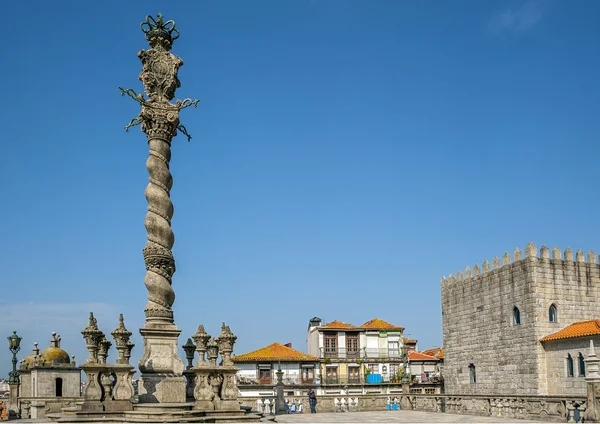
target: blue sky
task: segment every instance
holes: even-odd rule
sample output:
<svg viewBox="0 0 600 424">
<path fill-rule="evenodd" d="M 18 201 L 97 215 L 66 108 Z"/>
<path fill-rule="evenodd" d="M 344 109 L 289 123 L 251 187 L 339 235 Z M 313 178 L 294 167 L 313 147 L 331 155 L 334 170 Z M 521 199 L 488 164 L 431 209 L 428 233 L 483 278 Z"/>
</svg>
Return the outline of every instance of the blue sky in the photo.
<svg viewBox="0 0 600 424">
<path fill-rule="evenodd" d="M 439 278 L 532 242 L 600 252 L 598 220 L 598 162 L 600 121 L 598 1 L 476 1 L 218 0 L 169 2 L 149 1 L 30 1 L 6 3 L 4 10 L 11 23 L 2 46 L 5 105 L 3 109 L 3 200 L 0 245 L 3 260 L 1 333 L 9 335 L 14 328 L 24 337 L 22 358 L 36 341 L 47 347 L 51 330 L 62 333 L 63 347 L 82 362 L 86 351 L 80 334 L 92 309 L 106 334 L 115 328 L 119 311 L 135 335 L 134 360 L 141 356 L 141 340 L 136 330 L 143 324 L 146 298 L 143 258 L 147 143 L 138 126 L 127 134 L 122 127 L 140 111 L 136 102 L 119 96 L 118 85 L 141 90 L 137 51 L 147 47 L 139 26 L 147 14 L 161 13 L 176 22 L 181 34 L 172 51 L 184 59 L 177 98 L 200 98 L 199 108 L 184 111 L 181 118 L 193 137 L 191 144 L 181 135 L 174 140 L 172 161 L 176 271 L 173 284 L 177 297 L 174 307 L 182 345 L 201 322 L 214 335 L 224 320 L 239 337 L 235 350 L 240 354 L 279 341 L 304 350 L 307 323 L 312 316 L 360 324 L 376 316 L 404 327 L 423 349 L 442 344 Z M 0 348 L 0 376 L 10 368 L 8 348 Z"/>
</svg>

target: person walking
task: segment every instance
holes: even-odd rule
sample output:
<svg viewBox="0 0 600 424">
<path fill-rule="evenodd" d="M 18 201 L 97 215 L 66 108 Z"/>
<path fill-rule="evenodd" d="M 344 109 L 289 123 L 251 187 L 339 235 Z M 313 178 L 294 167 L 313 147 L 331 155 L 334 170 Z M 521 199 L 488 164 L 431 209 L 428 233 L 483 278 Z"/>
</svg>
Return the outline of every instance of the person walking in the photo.
<svg viewBox="0 0 600 424">
<path fill-rule="evenodd" d="M 316 411 L 317 399 L 316 394 L 312 388 L 310 390 L 309 388 L 308 394 L 309 402 L 311 413 L 316 413 Z"/>
</svg>

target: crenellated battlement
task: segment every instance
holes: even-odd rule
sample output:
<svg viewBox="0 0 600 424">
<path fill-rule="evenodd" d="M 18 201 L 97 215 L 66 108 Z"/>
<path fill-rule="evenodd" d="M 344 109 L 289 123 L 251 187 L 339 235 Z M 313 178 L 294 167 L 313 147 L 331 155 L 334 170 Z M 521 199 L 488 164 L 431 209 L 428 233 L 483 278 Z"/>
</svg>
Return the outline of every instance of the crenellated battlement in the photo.
<svg viewBox="0 0 600 424">
<path fill-rule="evenodd" d="M 460 269 L 456 274 L 456 278 L 452 273 L 448 278 L 442 277 L 441 282 L 442 288 L 448 287 L 457 282 L 479 278 L 511 266 L 522 261 L 535 260 L 544 262 L 549 261 L 556 263 L 561 263 L 565 266 L 572 266 L 578 263 L 586 263 L 595 265 L 600 268 L 600 256 L 596 256 L 595 252 L 591 249 L 586 256 L 580 248 L 573 259 L 573 252 L 570 248 L 566 248 L 561 258 L 561 250 L 557 247 L 552 248 L 552 256 L 550 259 L 550 249 L 544 244 L 539 251 L 539 256 L 535 245 L 531 242 L 526 245 L 524 259 L 522 252 L 518 247 L 514 250 L 512 263 L 509 252 L 505 252 L 501 259 L 496 256 L 492 260 L 491 265 L 488 259 L 484 261 L 481 267 L 477 264 L 471 269 L 468 265 L 463 273 Z"/>
</svg>

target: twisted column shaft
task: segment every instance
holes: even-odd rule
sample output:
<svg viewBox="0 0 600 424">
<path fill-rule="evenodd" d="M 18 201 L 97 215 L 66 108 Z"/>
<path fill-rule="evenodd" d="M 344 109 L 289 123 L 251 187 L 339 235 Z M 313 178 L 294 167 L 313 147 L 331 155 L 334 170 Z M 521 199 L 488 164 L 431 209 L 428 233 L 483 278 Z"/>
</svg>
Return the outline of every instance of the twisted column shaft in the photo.
<svg viewBox="0 0 600 424">
<path fill-rule="evenodd" d="M 171 226 L 171 220 L 173 216 L 173 205 L 170 199 L 170 192 L 173 182 L 169 167 L 169 163 L 171 155 L 170 142 L 159 138 L 154 138 L 148 135 L 149 155 L 146 165 L 149 175 L 149 182 L 144 193 L 148 203 L 148 210 L 144 223 L 147 233 L 148 240 L 143 251 L 147 272 L 144 280 L 148 293 L 148 302 L 145 309 L 147 321 L 166 321 L 173 322 L 172 306 L 175 299 L 175 293 L 171 286 L 172 282 L 172 277 L 175 271 L 175 261 L 171 250 L 174 243 L 174 236 Z"/>
</svg>

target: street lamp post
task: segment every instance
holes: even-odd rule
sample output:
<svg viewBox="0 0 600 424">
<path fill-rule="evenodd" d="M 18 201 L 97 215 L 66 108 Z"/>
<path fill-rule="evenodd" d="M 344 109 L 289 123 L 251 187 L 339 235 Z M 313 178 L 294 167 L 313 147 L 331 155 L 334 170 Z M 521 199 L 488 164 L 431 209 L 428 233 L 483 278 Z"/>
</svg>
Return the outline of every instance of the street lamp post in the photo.
<svg viewBox="0 0 600 424">
<path fill-rule="evenodd" d="M 402 392 L 401 407 L 403 410 L 412 409 L 409 398 L 410 386 L 410 371 L 408 351 L 408 346 L 405 344 L 403 344 L 401 350 L 404 366 L 404 371 L 402 379 Z"/>
<path fill-rule="evenodd" d="M 20 383 L 19 374 L 16 367 L 18 361 L 17 358 L 17 354 L 20 350 L 20 343 L 22 338 L 17 335 L 16 331 L 13 331 L 13 334 L 7 338 L 9 342 L 9 349 L 13 355 L 12 362 L 13 368 L 9 375 L 9 381 L 10 393 L 8 409 L 8 418 L 16 418 L 20 415 L 18 405 L 18 394 Z"/>
</svg>

